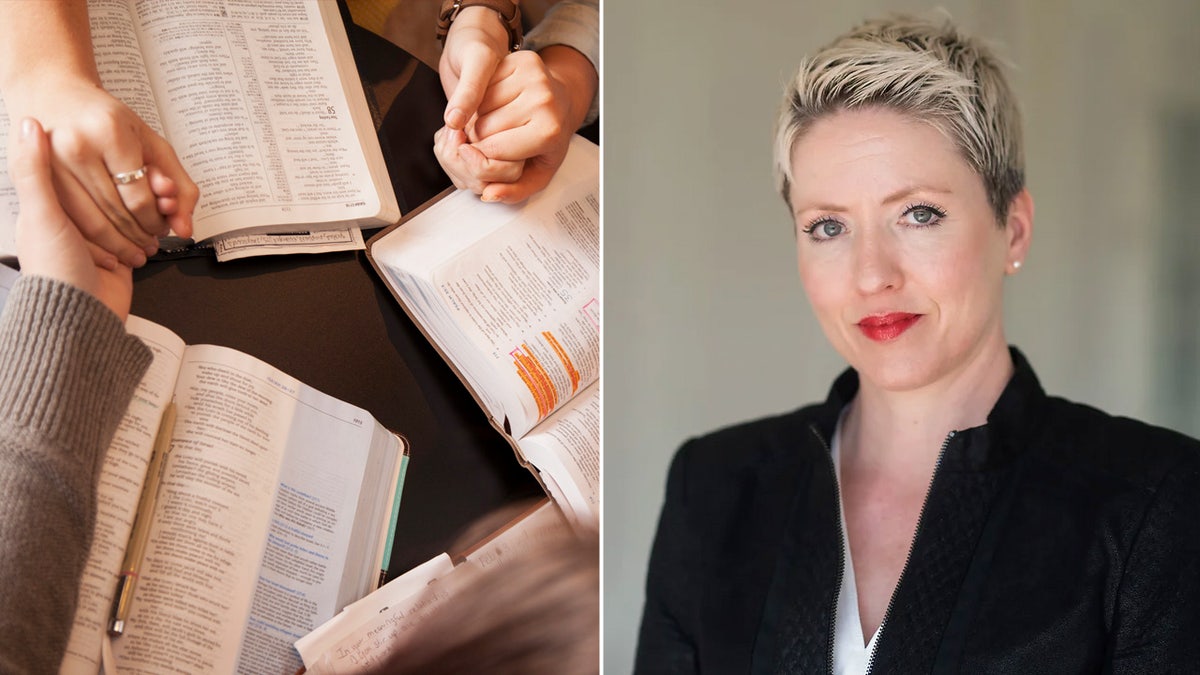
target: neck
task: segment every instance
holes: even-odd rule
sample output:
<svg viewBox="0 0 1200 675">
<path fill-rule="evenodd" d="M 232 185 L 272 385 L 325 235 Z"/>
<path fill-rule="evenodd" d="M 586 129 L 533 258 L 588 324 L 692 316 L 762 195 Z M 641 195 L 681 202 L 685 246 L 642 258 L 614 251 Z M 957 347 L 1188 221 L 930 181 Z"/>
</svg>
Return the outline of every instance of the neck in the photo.
<svg viewBox="0 0 1200 675">
<path fill-rule="evenodd" d="M 1013 365 L 1002 333 L 981 346 L 976 355 L 957 370 L 922 388 L 906 391 L 891 391 L 880 388 L 865 379 L 860 379 L 860 388 L 850 407 L 843 425 L 843 440 L 850 450 L 846 459 L 882 467 L 891 466 L 908 471 L 931 471 L 944 440 L 951 431 L 983 425 L 1011 376 Z"/>
</svg>

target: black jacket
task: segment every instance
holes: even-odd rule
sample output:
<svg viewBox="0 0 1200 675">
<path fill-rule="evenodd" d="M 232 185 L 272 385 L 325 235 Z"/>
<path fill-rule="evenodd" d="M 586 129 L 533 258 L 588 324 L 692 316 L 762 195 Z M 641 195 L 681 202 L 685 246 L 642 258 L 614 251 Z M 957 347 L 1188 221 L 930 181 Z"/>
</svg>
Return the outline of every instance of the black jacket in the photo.
<svg viewBox="0 0 1200 675">
<path fill-rule="evenodd" d="M 1045 395 L 1024 357 L 1012 349 L 1015 372 L 983 426 L 953 433 L 935 472 L 907 566 L 896 589 L 875 656 L 873 673 L 1200 673 L 1200 444 L 1186 436 Z M 832 628 L 842 556 L 834 476 L 827 446 L 839 413 L 858 388 L 857 374 L 849 370 L 836 381 L 826 403 L 719 431 L 684 444 L 674 459 L 650 564 L 636 667 L 640 673 L 825 673 L 831 670 Z"/>
</svg>

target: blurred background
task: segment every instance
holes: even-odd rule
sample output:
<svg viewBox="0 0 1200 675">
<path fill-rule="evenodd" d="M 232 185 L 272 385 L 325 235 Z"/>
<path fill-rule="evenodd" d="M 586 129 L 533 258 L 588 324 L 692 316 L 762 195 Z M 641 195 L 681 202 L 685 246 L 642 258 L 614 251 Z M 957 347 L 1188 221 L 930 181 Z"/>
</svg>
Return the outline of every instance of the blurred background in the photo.
<svg viewBox="0 0 1200 675">
<path fill-rule="evenodd" d="M 645 569 L 671 455 L 684 439 L 731 423 L 789 410 L 822 398 L 844 363 L 826 342 L 803 296 L 795 267 L 792 224 L 771 179 L 771 131 L 782 87 L 802 57 L 868 16 L 891 11 L 929 12 L 938 5 L 973 32 L 990 38 L 1013 66 L 1010 75 L 1024 113 L 1027 178 L 1036 206 L 1033 248 L 1020 273 L 1008 280 L 1006 325 L 1009 341 L 1023 348 L 1048 392 L 1200 436 L 1200 37 L 1200 4 L 1192 0 L 1025 0 L 772 2 L 765 0 L 609 0 L 604 3 L 604 354 L 604 672 L 630 672 L 642 604 Z"/>
</svg>

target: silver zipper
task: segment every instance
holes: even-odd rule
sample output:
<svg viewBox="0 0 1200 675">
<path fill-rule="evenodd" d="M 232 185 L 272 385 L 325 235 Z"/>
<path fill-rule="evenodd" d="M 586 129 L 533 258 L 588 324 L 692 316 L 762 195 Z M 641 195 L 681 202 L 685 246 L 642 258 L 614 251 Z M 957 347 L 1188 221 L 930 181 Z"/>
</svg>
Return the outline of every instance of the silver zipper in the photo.
<svg viewBox="0 0 1200 675">
<path fill-rule="evenodd" d="M 838 513 L 837 524 L 839 551 L 839 561 L 837 569 L 835 589 L 837 589 L 830 614 L 829 631 L 827 643 L 827 663 L 829 675 L 833 675 L 834 646 L 838 604 L 845 571 L 845 534 L 842 529 L 840 513 L 841 509 L 840 487 L 832 457 L 832 452 L 829 445 L 820 433 L 815 424 L 810 424 L 810 429 L 826 451 L 826 456 L 831 473 L 834 479 L 834 489 L 835 503 Z"/>
<path fill-rule="evenodd" d="M 904 564 L 880 624 L 876 631 L 877 634 L 883 631 L 893 610 L 897 593 L 910 565 L 915 545 L 925 519 L 929 499 L 937 473 L 949 444 L 958 432 L 951 430 L 944 440 L 938 455 L 935 465 L 922 505 L 914 532 Z M 866 673 L 871 673 L 874 669 L 878 641 L 869 656 Z"/>
</svg>

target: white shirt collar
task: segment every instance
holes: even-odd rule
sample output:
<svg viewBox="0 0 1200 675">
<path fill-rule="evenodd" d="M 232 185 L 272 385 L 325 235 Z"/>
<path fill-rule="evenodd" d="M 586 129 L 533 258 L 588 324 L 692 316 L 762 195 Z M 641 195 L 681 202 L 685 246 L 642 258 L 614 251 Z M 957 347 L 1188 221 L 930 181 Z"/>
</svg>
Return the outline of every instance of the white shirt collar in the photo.
<svg viewBox="0 0 1200 675">
<path fill-rule="evenodd" d="M 844 565 L 841 586 L 839 590 L 834 631 L 833 668 L 834 675 L 865 675 L 872 655 L 882 630 L 882 625 L 865 645 L 859 612 L 854 570 L 849 543 L 843 505 L 840 500 L 841 492 L 839 488 L 839 515 Z M 841 480 L 840 457 L 840 439 L 845 410 L 844 408 L 833 433 L 831 452 L 836 477 L 840 488 Z"/>
</svg>

